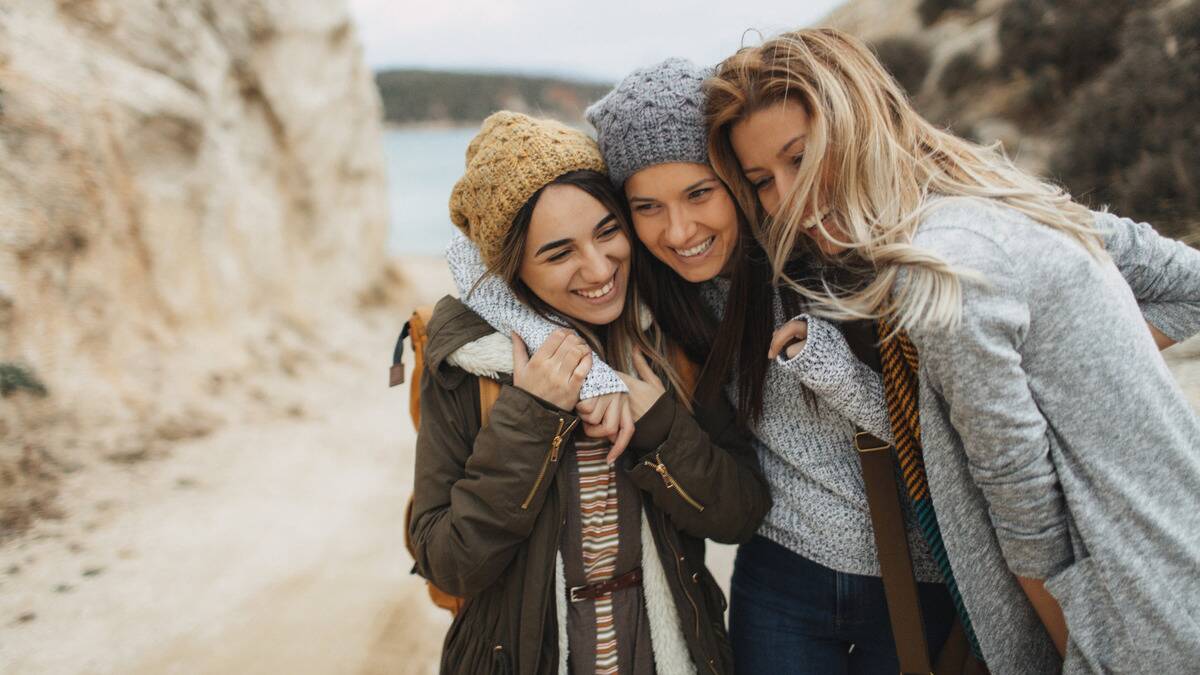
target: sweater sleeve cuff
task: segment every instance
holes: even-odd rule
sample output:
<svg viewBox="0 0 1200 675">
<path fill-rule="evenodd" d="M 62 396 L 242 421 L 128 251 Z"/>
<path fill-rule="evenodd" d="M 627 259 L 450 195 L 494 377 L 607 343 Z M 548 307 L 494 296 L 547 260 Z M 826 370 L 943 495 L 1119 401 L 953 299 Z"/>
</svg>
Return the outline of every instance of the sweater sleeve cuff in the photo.
<svg viewBox="0 0 1200 675">
<path fill-rule="evenodd" d="M 840 363 L 845 360 L 844 354 L 839 353 L 839 350 L 850 350 L 838 329 L 829 322 L 806 315 L 801 315 L 793 319 L 807 321 L 808 331 L 804 346 L 794 357 L 788 359 L 782 354 L 776 357 L 780 366 L 786 371 L 794 374 L 806 385 L 816 390 L 833 374 L 829 372 L 830 364 Z"/>
<path fill-rule="evenodd" d="M 1145 303 L 1140 306 L 1145 320 L 1175 342 L 1183 342 L 1200 332 L 1200 306 L 1196 303 Z"/>
<path fill-rule="evenodd" d="M 655 450 L 667 440 L 676 415 L 676 406 L 674 401 L 668 394 L 662 394 L 645 414 L 636 422 L 634 434 L 630 441 L 630 446 L 637 450 L 644 452 Z"/>
<path fill-rule="evenodd" d="M 1074 559 L 1073 548 L 1065 525 L 1033 537 L 1001 532 L 997 533 L 1002 552 L 1011 571 L 1018 576 L 1034 579 L 1047 579 L 1068 566 Z"/>
</svg>

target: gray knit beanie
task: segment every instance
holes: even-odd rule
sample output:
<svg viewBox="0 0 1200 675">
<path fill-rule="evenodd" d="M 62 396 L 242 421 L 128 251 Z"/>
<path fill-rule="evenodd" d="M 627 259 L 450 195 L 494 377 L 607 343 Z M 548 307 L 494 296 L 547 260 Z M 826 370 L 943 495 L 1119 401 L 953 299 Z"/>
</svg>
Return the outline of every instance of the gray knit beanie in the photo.
<svg viewBox="0 0 1200 675">
<path fill-rule="evenodd" d="M 632 71 L 610 92 L 586 110 L 586 119 L 596 128 L 600 150 L 608 167 L 611 180 L 620 190 L 628 177 L 645 167 L 668 162 L 708 163 L 706 132 L 704 123 L 702 83 L 712 69 L 701 69 L 686 59 L 670 58 L 658 64 Z"/>
</svg>

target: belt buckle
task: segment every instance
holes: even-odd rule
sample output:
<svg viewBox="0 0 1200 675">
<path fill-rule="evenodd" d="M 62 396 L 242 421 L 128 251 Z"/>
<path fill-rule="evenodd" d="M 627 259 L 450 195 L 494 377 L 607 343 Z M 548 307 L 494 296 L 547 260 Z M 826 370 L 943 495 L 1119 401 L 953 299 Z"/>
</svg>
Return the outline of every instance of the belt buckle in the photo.
<svg viewBox="0 0 1200 675">
<path fill-rule="evenodd" d="M 577 596 L 577 592 L 585 589 L 588 587 L 586 585 L 582 586 L 571 587 L 570 590 L 569 595 L 571 602 L 578 602 L 583 601 L 589 598 L 581 597 Z"/>
</svg>

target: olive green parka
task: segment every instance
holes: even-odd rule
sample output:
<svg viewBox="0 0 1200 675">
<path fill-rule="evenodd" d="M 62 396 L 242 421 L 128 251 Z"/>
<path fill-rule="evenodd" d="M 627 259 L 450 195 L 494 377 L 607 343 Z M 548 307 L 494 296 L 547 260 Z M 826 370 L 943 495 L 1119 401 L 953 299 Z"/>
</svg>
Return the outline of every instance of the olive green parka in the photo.
<svg viewBox="0 0 1200 675">
<path fill-rule="evenodd" d="M 441 665 L 442 673 L 547 675 L 566 672 L 565 592 L 559 551 L 566 504 L 565 472 L 558 471 L 563 452 L 573 452 L 573 434 L 581 433 L 577 417 L 511 385 L 511 344 L 457 299 L 447 296 L 439 302 L 429 323 L 421 394 L 411 537 L 416 553 L 416 571 L 443 590 L 467 599 L 445 637 Z M 725 598 L 704 564 L 705 538 L 729 544 L 749 540 L 770 507 L 770 495 L 749 436 L 737 428 L 733 410 L 725 403 L 692 413 L 666 394 L 638 421 L 636 433 L 618 465 L 643 492 L 643 587 L 658 673 L 732 673 L 732 658 L 724 623 Z M 504 383 L 486 427 L 481 428 L 477 378 L 482 375 L 497 377 Z"/>
</svg>

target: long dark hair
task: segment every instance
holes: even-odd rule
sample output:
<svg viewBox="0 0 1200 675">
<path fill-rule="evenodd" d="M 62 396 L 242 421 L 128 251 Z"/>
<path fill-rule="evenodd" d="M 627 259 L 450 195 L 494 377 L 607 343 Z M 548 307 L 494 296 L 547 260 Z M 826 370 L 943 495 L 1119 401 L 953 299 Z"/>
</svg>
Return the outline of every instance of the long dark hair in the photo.
<svg viewBox="0 0 1200 675">
<path fill-rule="evenodd" d="M 504 280 L 518 299 L 548 321 L 574 330 L 589 343 L 590 347 L 614 368 L 626 372 L 633 372 L 632 356 L 635 350 L 643 352 L 652 368 L 676 393 L 679 400 L 690 409 L 691 397 L 668 357 L 668 347 L 665 329 L 657 321 L 646 327 L 641 325 L 640 309 L 644 298 L 651 309 L 657 306 L 643 291 L 642 282 L 654 279 L 644 271 L 648 266 L 646 253 L 633 231 L 630 214 L 625 200 L 604 174 L 589 170 L 578 170 L 562 175 L 543 186 L 522 205 L 504 239 L 500 253 L 488 271 Z M 568 185 L 580 189 L 595 199 L 614 216 L 614 220 L 631 244 L 630 271 L 623 312 L 615 321 L 605 326 L 594 326 L 557 312 L 533 292 L 519 276 L 533 211 L 545 189 L 552 185 Z"/>
<path fill-rule="evenodd" d="M 712 350 L 703 370 L 698 388 L 698 396 L 709 397 L 720 395 L 721 388 L 729 379 L 730 372 L 736 368 L 736 407 L 739 424 L 746 426 L 761 419 L 764 397 L 764 384 L 769 363 L 767 355 L 775 324 L 770 262 L 751 232 L 739 208 L 738 215 L 739 224 L 738 243 L 733 255 L 728 294 L 722 319 L 718 325 Z"/>
</svg>

